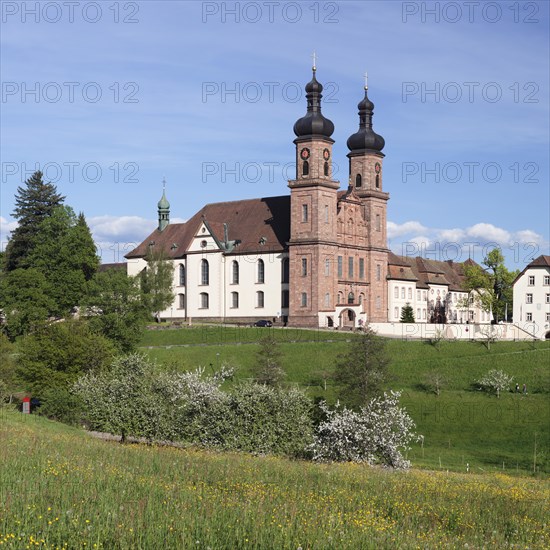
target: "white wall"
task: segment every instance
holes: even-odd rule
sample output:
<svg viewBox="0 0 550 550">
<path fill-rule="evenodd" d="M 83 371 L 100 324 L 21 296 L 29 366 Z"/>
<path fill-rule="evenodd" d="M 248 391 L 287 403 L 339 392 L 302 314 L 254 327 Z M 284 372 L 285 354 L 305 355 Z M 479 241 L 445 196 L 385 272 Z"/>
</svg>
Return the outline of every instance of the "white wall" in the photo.
<svg viewBox="0 0 550 550">
<path fill-rule="evenodd" d="M 546 333 L 550 330 L 550 284 L 544 284 L 545 280 L 545 276 L 550 278 L 550 268 L 539 268 L 528 268 L 522 276 L 515 282 L 513 292 L 514 303 L 513 308 L 513 319 L 515 323 L 536 335 L 539 338 L 544 338 Z M 528 303 L 527 297 L 528 293 L 532 295 L 532 303 Z M 534 277 L 534 285 L 529 284 L 529 277 Z M 529 312 L 532 318 L 529 320 Z"/>
</svg>

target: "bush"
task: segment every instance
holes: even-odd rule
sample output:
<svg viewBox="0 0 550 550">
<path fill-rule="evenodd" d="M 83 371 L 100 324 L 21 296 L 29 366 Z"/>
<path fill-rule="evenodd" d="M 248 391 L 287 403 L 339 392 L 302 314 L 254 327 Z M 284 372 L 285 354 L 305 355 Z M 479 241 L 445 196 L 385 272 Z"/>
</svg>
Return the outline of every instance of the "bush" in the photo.
<svg viewBox="0 0 550 550">
<path fill-rule="evenodd" d="M 303 456 L 307 447 L 312 440 L 313 434 L 311 414 L 311 402 L 300 390 L 294 389 L 287 390 L 254 383 L 243 383 L 235 388 L 229 397 L 228 429 L 223 442 L 224 448 L 258 453 L 271 453 L 292 456 Z"/>
<path fill-rule="evenodd" d="M 398 469 L 407 469 L 411 463 L 404 458 L 401 451 L 409 449 L 408 444 L 418 437 L 413 433 L 415 425 L 405 410 L 399 406 L 400 392 L 391 392 L 372 399 L 358 412 L 345 408 L 329 410 L 325 403 L 321 406 L 327 417 L 326 421 L 320 423 L 315 434 L 313 443 L 310 447 L 314 460 L 325 462 L 349 462 L 366 463 L 371 465 L 380 464 Z"/>
<path fill-rule="evenodd" d="M 39 411 L 40 415 L 45 416 L 53 420 L 76 426 L 81 424 L 83 412 L 81 400 L 66 388 L 49 388 L 42 393 L 41 404 Z"/>
</svg>

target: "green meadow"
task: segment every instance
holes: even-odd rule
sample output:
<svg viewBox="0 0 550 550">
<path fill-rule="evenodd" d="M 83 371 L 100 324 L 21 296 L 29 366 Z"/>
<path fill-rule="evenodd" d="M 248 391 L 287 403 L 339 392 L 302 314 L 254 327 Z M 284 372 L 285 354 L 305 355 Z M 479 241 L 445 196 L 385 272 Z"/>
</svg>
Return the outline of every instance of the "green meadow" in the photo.
<svg viewBox="0 0 550 550">
<path fill-rule="evenodd" d="M 413 446 L 408 456 L 415 467 L 458 472 L 473 471 L 481 473 L 498 470 L 507 473 L 550 473 L 550 342 L 496 342 L 488 349 L 483 343 L 470 341 L 442 341 L 437 346 L 425 341 L 406 341 L 388 338 L 387 345 L 391 362 L 388 389 L 402 390 L 402 402 L 416 423 L 418 432 L 425 440 Z M 331 381 L 338 355 L 345 351 L 354 334 L 339 332 L 216 326 L 199 326 L 190 328 L 149 330 L 144 337 L 141 350 L 157 362 L 160 368 L 193 369 L 201 365 L 207 372 L 215 370 L 224 362 L 236 367 L 235 380 L 250 378 L 258 340 L 270 333 L 279 343 L 283 354 L 282 363 L 286 373 L 286 383 L 298 385 L 314 398 L 322 398 L 333 404 L 339 396 L 339 388 Z M 475 381 L 492 368 L 504 370 L 522 387 L 526 383 L 527 395 L 504 392 L 499 399 L 478 390 Z M 444 380 L 439 397 L 426 386 L 432 373 L 438 373 Z"/>
<path fill-rule="evenodd" d="M 95 439 L 85 432 L 33 415 L 29 416 L 4 409 L 0 411 L 2 482 L 0 486 L 0 547 L 13 548 L 139 550 L 164 549 L 337 549 L 523 548 L 540 549 L 550 546 L 549 513 L 550 481 L 500 473 L 425 471 L 396 472 L 354 464 L 319 464 L 268 457 L 119 443 Z"/>
</svg>

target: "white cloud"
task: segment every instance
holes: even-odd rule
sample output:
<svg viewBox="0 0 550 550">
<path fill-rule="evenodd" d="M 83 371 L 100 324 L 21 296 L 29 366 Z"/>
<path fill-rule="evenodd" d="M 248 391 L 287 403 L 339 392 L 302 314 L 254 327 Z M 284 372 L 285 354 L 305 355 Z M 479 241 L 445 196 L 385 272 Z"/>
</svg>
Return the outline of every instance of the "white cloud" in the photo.
<svg viewBox="0 0 550 550">
<path fill-rule="evenodd" d="M 0 237 L 2 242 L 7 241 L 9 235 L 17 226 L 17 222 L 13 220 L 9 222 L 5 217 L 0 216 Z"/>
<path fill-rule="evenodd" d="M 501 245 L 508 245 L 511 241 L 511 233 L 503 229 L 488 223 L 479 223 L 466 229 L 468 237 L 478 238 L 486 242 L 494 242 Z"/>
<path fill-rule="evenodd" d="M 402 224 L 397 224 L 393 222 L 389 221 L 387 224 L 387 230 L 389 239 L 390 238 L 398 237 L 406 234 L 415 233 L 422 233 L 427 230 L 420 222 L 416 221 L 409 221 Z"/>
</svg>

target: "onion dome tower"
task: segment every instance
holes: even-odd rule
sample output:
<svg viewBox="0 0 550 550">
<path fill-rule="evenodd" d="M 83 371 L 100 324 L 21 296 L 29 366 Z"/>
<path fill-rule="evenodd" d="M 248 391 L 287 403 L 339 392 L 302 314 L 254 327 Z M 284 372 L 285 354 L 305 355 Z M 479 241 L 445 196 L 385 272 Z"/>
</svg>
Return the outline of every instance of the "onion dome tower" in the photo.
<svg viewBox="0 0 550 550">
<path fill-rule="evenodd" d="M 158 203 L 158 230 L 162 232 L 169 223 L 170 205 L 166 197 L 165 192 L 165 187 L 166 183 L 163 178 L 163 193 L 161 198 Z"/>
<path fill-rule="evenodd" d="M 332 179 L 332 152 L 334 124 L 321 113 L 322 84 L 317 81 L 315 59 L 314 55 L 312 80 L 305 86 L 308 112 L 294 123 L 296 164 L 296 179 L 288 181 L 291 192 L 291 213 L 289 251 L 289 273 L 290 277 L 289 310 L 289 321 L 290 325 L 318 327 L 318 312 L 322 307 L 324 296 L 328 291 L 332 297 L 336 294 L 333 280 L 322 276 L 326 260 L 335 258 L 337 254 L 336 234 L 337 196 L 339 182 Z"/>
</svg>

